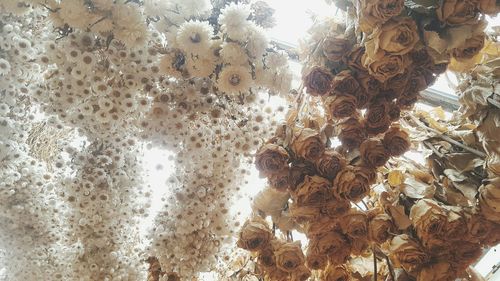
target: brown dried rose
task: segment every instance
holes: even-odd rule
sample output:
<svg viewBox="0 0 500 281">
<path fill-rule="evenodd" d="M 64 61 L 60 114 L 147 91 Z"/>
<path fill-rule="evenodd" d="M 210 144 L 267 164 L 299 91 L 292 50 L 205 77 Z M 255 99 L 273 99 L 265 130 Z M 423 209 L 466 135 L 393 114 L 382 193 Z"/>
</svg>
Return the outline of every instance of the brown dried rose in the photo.
<svg viewBox="0 0 500 281">
<path fill-rule="evenodd" d="M 428 49 L 424 47 L 417 50 L 414 50 L 409 53 L 410 58 L 412 62 L 412 66 L 416 68 L 417 67 L 428 67 L 434 64 L 433 60 L 428 51 Z"/>
<path fill-rule="evenodd" d="M 410 109 L 417 101 L 419 97 L 419 95 L 418 91 L 405 91 L 402 96 L 400 96 L 397 100 L 397 105 L 405 109 Z"/>
<path fill-rule="evenodd" d="M 291 277 L 291 281 L 304 281 L 308 280 L 311 275 L 311 271 L 304 265 L 301 265 L 292 273 Z"/>
<path fill-rule="evenodd" d="M 417 281 L 427 281 L 431 280 L 448 281 L 452 281 L 456 279 L 457 273 L 448 262 L 439 262 L 428 265 L 421 269 L 417 276 Z"/>
<path fill-rule="evenodd" d="M 311 175 L 311 176 L 316 174 L 315 168 L 313 164 L 306 161 L 306 162 L 297 163 L 293 163 L 289 171 L 289 177 L 290 187 L 289 187 L 291 192 L 294 192 L 299 184 L 302 183 L 306 175 Z"/>
<path fill-rule="evenodd" d="M 361 255 L 366 256 L 366 253 L 369 249 L 370 244 L 368 238 L 366 237 L 362 237 L 364 238 L 351 239 L 351 255 L 359 256 Z"/>
<path fill-rule="evenodd" d="M 496 4 L 496 0 L 476 0 L 480 12 L 486 14 L 494 15 L 500 12 L 500 5 Z"/>
<path fill-rule="evenodd" d="M 456 247 L 452 247 L 449 255 L 446 260 L 450 262 L 455 268 L 459 268 L 464 269 L 468 267 L 471 264 L 478 260 L 481 255 L 482 255 L 482 251 L 483 247 L 478 243 L 474 243 L 466 241 L 461 240 L 456 242 Z"/>
<path fill-rule="evenodd" d="M 389 54 L 398 55 L 403 55 L 409 53 L 420 39 L 417 30 L 417 26 L 414 20 L 408 17 L 399 17 L 397 18 L 393 18 L 382 25 L 375 28 L 369 39 L 365 44 L 366 52 L 367 56 L 371 57 L 382 50 Z"/>
<path fill-rule="evenodd" d="M 408 70 L 404 72 L 393 77 L 389 79 L 384 83 L 382 88 L 385 90 L 391 90 L 395 93 L 390 97 L 393 98 L 397 98 L 402 95 L 408 84 L 412 73 L 412 72 Z"/>
<path fill-rule="evenodd" d="M 333 182 L 333 196 L 338 199 L 342 199 L 351 201 L 358 202 L 369 193 L 371 180 L 369 173 L 367 173 L 367 170 L 360 169 L 356 167 L 348 165 L 346 168 L 339 172 Z"/>
<path fill-rule="evenodd" d="M 433 83 L 434 79 L 434 74 L 430 71 L 423 68 L 418 68 L 411 71 L 408 82 L 406 85 L 406 87 L 403 91 L 402 95 L 406 92 L 418 92 L 424 90 Z"/>
<path fill-rule="evenodd" d="M 297 222 L 300 223 L 304 223 L 308 221 L 313 221 L 317 219 L 320 215 L 321 210 L 319 206 L 299 206 L 296 204 L 290 204 L 290 214 L 293 219 Z"/>
<path fill-rule="evenodd" d="M 362 161 L 372 167 L 379 167 L 384 165 L 388 161 L 390 156 L 388 151 L 386 149 L 383 144 L 380 140 L 372 139 L 368 139 L 361 144 L 359 149 Z"/>
<path fill-rule="evenodd" d="M 286 191 L 290 186 L 291 185 L 290 180 L 290 175 L 288 167 L 280 172 L 275 174 L 272 174 L 268 176 L 268 180 L 271 187 L 276 189 L 277 190 L 282 191 Z"/>
<path fill-rule="evenodd" d="M 390 249 L 391 257 L 396 264 L 399 265 L 408 272 L 411 272 L 416 269 L 420 267 L 424 264 L 429 261 L 429 257 L 417 241 L 414 240 L 405 234 L 401 234 L 394 237 L 391 241 L 390 245 Z M 430 280 L 437 280 L 435 279 L 427 279 Z"/>
<path fill-rule="evenodd" d="M 366 214 L 360 211 L 350 210 L 352 211 L 346 214 L 341 218 L 339 223 L 343 233 L 350 238 L 354 239 L 358 239 L 365 238 L 368 232 L 368 218 Z"/>
<path fill-rule="evenodd" d="M 446 237 L 448 237 L 450 241 L 454 241 L 458 239 L 460 240 L 464 238 L 467 233 L 467 224 L 466 220 L 465 215 L 462 208 L 453 206 L 447 206 L 447 222 L 444 228 L 444 233 L 446 233 Z"/>
<path fill-rule="evenodd" d="M 286 169 L 289 158 L 287 151 L 282 147 L 278 145 L 269 143 L 261 147 L 257 152 L 255 159 L 255 164 L 260 173 L 266 176 L 279 173 Z"/>
<path fill-rule="evenodd" d="M 359 146 L 366 138 L 366 133 L 363 126 L 356 117 L 352 117 L 342 122 L 338 125 L 340 132 L 338 136 L 339 140 L 341 141 L 342 145 L 350 149 L 359 147 Z"/>
<path fill-rule="evenodd" d="M 410 145 L 409 135 L 406 130 L 401 129 L 398 125 L 393 126 L 386 132 L 382 141 L 383 144 L 391 156 L 399 156 L 403 154 L 410 149 Z"/>
<path fill-rule="evenodd" d="M 479 190 L 479 197 L 478 204 L 482 215 L 488 220 L 498 223 L 500 223 L 500 188 L 497 182 L 492 182 L 487 184 L 480 187 Z"/>
<path fill-rule="evenodd" d="M 315 165 L 318 172 L 321 176 L 330 180 L 334 179 L 340 170 L 344 168 L 346 164 L 345 158 L 334 150 L 332 149 L 327 149 L 320 158 L 316 159 Z"/>
<path fill-rule="evenodd" d="M 426 199 L 422 199 L 412 206 L 410 213 L 410 218 L 418 236 L 426 248 L 434 251 L 438 251 L 443 248 L 445 243 L 442 238 L 446 235 L 445 229 L 448 219 L 447 211 L 436 202 L 434 200 Z"/>
<path fill-rule="evenodd" d="M 259 251 L 257 258 L 257 260 L 258 264 L 265 268 L 272 268 L 276 266 L 275 258 L 274 256 L 274 252 L 271 246 L 269 244 L 269 246 Z"/>
<path fill-rule="evenodd" d="M 485 38 L 485 34 L 483 33 L 479 33 L 470 38 L 465 40 L 464 44 L 458 48 L 453 49 L 451 53 L 452 57 L 459 61 L 467 60 L 472 58 L 480 52 L 484 46 Z"/>
<path fill-rule="evenodd" d="M 327 255 L 329 262 L 336 261 L 336 264 L 341 263 L 345 261 L 349 255 L 350 251 L 350 246 L 348 240 L 341 234 L 335 231 L 330 231 L 314 237 L 310 239 L 310 247 L 318 254 Z"/>
<path fill-rule="evenodd" d="M 485 220 L 485 219 L 482 215 L 474 213 L 468 216 L 467 223 L 467 228 L 468 232 L 466 240 L 473 242 L 483 243 L 488 239 L 486 239 L 489 235 L 491 233 L 492 229 L 491 223 Z"/>
<path fill-rule="evenodd" d="M 237 242 L 237 246 L 243 249 L 251 251 L 258 251 L 268 246 L 273 236 L 268 226 L 266 221 L 258 217 L 255 217 L 246 221 L 242 227 L 239 234 L 239 238 Z"/>
<path fill-rule="evenodd" d="M 339 35 L 335 36 L 330 36 L 326 37 L 322 44 L 323 53 L 328 60 L 336 62 L 341 60 L 351 48 L 351 43 L 346 39 L 344 35 Z"/>
<path fill-rule="evenodd" d="M 378 101 L 371 103 L 366 112 L 365 111 L 365 116 L 364 123 L 366 131 L 369 135 L 376 135 L 387 131 L 391 123 L 389 115 L 390 103 L 380 100 Z"/>
<path fill-rule="evenodd" d="M 389 215 L 385 213 L 381 213 L 372 218 L 369 223 L 368 234 L 369 239 L 374 242 L 378 243 L 382 243 L 388 240 L 397 230 L 395 225 L 392 221 L 392 219 Z"/>
<path fill-rule="evenodd" d="M 318 236 L 331 231 L 338 228 L 338 226 L 337 221 L 327 216 L 320 216 L 315 220 L 308 221 L 304 226 L 304 229 L 307 237 L 310 238 Z"/>
<path fill-rule="evenodd" d="M 437 16 L 440 21 L 449 24 L 447 25 L 452 25 L 471 24 L 476 22 L 478 15 L 476 5 L 473 0 L 444 0 L 441 4 L 436 10 Z"/>
<path fill-rule="evenodd" d="M 332 265 L 328 265 L 325 270 L 321 273 L 321 280 L 324 281 L 347 281 L 351 280 L 350 276 L 352 275 L 350 273 L 344 265 L 338 265 L 336 266 Z"/>
<path fill-rule="evenodd" d="M 295 203 L 300 206 L 309 205 L 319 205 L 325 202 L 331 198 L 330 194 L 331 182 L 327 179 L 323 178 L 319 176 L 305 176 L 304 180 L 301 185 L 299 185 L 294 193 L 292 193 L 292 197 Z"/>
<path fill-rule="evenodd" d="M 353 76 L 351 72 L 352 71 L 346 70 L 339 72 L 334 78 L 332 82 L 331 94 L 336 95 L 354 95 L 358 90 L 360 86 L 359 84 Z"/>
<path fill-rule="evenodd" d="M 286 242 L 277 244 L 273 244 L 273 248 L 275 255 L 275 259 L 277 268 L 286 272 L 290 273 L 297 269 L 300 266 L 304 264 L 305 258 L 301 248 L 301 245 L 299 241 L 293 242 Z"/>
<path fill-rule="evenodd" d="M 396 16 L 400 14 L 404 7 L 404 1 L 400 0 L 362 0 L 359 7 L 360 13 L 359 19 L 360 23 L 360 27 L 362 31 L 367 32 L 373 27 L 377 25 L 385 22 L 391 18 Z"/>
<path fill-rule="evenodd" d="M 410 61 L 406 55 L 398 55 L 388 54 L 383 51 L 380 51 L 368 57 L 366 52 L 362 59 L 363 65 L 368 71 L 368 73 L 381 82 L 384 82 L 393 77 L 404 72 L 410 63 Z"/>
<path fill-rule="evenodd" d="M 399 120 L 401 113 L 401 109 L 399 106 L 396 102 L 391 102 L 389 105 L 388 115 L 391 122 L 395 122 L 395 121 Z"/>
<path fill-rule="evenodd" d="M 322 155 L 325 149 L 325 141 L 323 137 L 316 130 L 307 128 L 303 128 L 294 132 L 294 137 L 291 146 L 291 148 L 296 155 L 302 158 L 313 162 Z"/>
<path fill-rule="evenodd" d="M 334 265 L 340 265 L 346 263 L 347 259 L 350 257 L 351 253 L 351 249 L 352 245 L 350 243 L 348 239 L 345 239 L 345 242 L 338 247 L 331 251 L 331 252 L 328 256 L 329 260 L 329 264 Z"/>
<path fill-rule="evenodd" d="M 355 113 L 357 105 L 357 100 L 354 96 L 350 95 L 335 95 L 333 96 L 328 96 L 323 99 L 323 104 L 328 115 L 332 118 L 338 119 L 348 117 Z"/>
<path fill-rule="evenodd" d="M 319 270 L 324 269 L 328 262 L 328 257 L 325 253 L 320 253 L 319 250 L 316 245 L 318 243 L 315 243 L 311 241 L 308 247 L 306 254 L 306 264 L 308 268 L 315 270 Z"/>
<path fill-rule="evenodd" d="M 353 47 L 353 49 L 344 57 L 344 61 L 351 69 L 351 70 L 359 72 L 365 72 L 366 70 L 363 65 L 362 62 L 362 58 L 365 52 L 365 47 L 361 45 L 357 45 Z"/>
<path fill-rule="evenodd" d="M 307 93 L 308 93 L 314 96 L 322 96 L 330 92 L 331 87 L 331 83 L 333 79 L 333 77 L 329 70 L 318 66 L 314 66 L 304 78 L 304 85 L 307 89 Z"/>
<path fill-rule="evenodd" d="M 281 280 L 285 281 L 289 280 L 289 272 L 284 271 L 280 269 L 277 267 L 273 267 L 264 271 L 265 276 L 269 279 L 267 280 Z"/>
<path fill-rule="evenodd" d="M 340 200 L 332 199 L 323 205 L 323 206 L 321 210 L 323 214 L 324 214 L 331 218 L 336 219 L 345 214 L 350 210 L 350 202 L 347 200 Z"/>
<path fill-rule="evenodd" d="M 366 103 L 362 106 L 357 108 L 364 108 L 371 99 L 379 94 L 380 91 L 383 84 L 372 76 L 368 74 L 369 73 L 365 71 L 363 72 L 357 72 L 356 77 L 359 82 L 362 89 L 363 89 L 366 96 Z M 361 101 L 358 101 L 358 105 L 360 105 Z M 361 100 L 361 98 L 358 98 L 358 100 Z"/>
</svg>

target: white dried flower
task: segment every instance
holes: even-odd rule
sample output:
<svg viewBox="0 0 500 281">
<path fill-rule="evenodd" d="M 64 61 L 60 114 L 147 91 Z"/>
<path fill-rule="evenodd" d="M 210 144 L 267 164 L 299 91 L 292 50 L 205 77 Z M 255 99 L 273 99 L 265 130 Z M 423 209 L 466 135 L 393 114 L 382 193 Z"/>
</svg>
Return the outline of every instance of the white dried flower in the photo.
<svg viewBox="0 0 500 281">
<path fill-rule="evenodd" d="M 245 92 L 249 90 L 253 83 L 251 74 L 250 73 L 250 69 L 245 67 L 239 66 L 225 66 L 219 75 L 219 79 L 217 80 L 217 84 L 220 90 L 224 92 L 231 93 Z"/>
<path fill-rule="evenodd" d="M 213 34 L 213 29 L 208 22 L 193 21 L 189 21 L 182 24 L 177 32 L 177 42 L 180 48 L 187 53 L 198 54 L 202 54 L 208 52 L 210 48 L 210 40 Z"/>
<path fill-rule="evenodd" d="M 224 62 L 233 65 L 238 65 L 247 64 L 249 59 L 244 48 L 239 45 L 240 44 L 234 43 L 224 43 L 221 50 L 220 49 L 220 54 Z"/>
<path fill-rule="evenodd" d="M 251 11 L 248 5 L 232 3 L 222 9 L 218 21 L 221 26 L 223 31 L 228 34 L 231 39 L 241 41 L 245 38 L 246 29 L 249 25 L 249 21 L 247 21 Z"/>
</svg>

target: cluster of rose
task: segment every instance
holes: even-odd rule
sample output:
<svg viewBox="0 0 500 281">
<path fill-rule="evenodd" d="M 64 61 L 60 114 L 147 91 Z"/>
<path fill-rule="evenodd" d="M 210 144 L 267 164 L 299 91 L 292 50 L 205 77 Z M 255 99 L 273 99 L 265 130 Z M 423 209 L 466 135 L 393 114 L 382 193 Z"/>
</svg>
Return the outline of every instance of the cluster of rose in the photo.
<svg viewBox="0 0 500 281">
<path fill-rule="evenodd" d="M 268 181 L 272 188 L 289 193 L 291 200 L 284 207 L 298 226 L 297 230 L 305 233 L 309 241 L 305 256 L 298 242 L 282 241 L 274 237 L 266 222 L 260 218 L 252 218 L 242 228 L 238 242 L 238 247 L 257 253 L 257 262 L 269 280 L 308 280 L 312 270 L 320 270 L 321 280 L 350 280 L 350 274 L 346 263 L 351 257 L 370 254 L 369 250 L 380 249 L 392 259 L 393 266 L 422 281 L 427 280 L 453 280 L 464 272 L 480 255 L 484 246 L 496 244 L 500 238 L 494 231 L 499 226 L 485 221 L 473 206 L 467 207 L 446 206 L 431 199 L 421 199 L 405 210 L 413 225 L 406 229 L 399 228 L 382 200 L 373 200 L 367 205 L 363 199 L 370 195 L 371 187 L 378 181 L 377 169 L 385 165 L 390 158 L 400 156 L 410 148 L 410 135 L 397 123 L 401 110 L 410 109 L 418 99 L 420 92 L 433 84 L 439 74 L 446 70 L 450 59 L 467 60 L 478 54 L 483 47 L 485 38 L 484 31 L 464 41 L 463 45 L 447 51 L 448 60 L 436 61 L 434 52 L 420 36 L 422 24 L 408 14 L 403 0 L 362 0 L 347 7 L 356 10 L 357 18 L 356 29 L 363 34 L 363 40 L 349 35 L 348 29 L 330 31 L 317 45 L 322 52 L 321 65 L 306 66 L 303 82 L 309 97 L 302 99 L 311 104 L 321 102 L 325 114 L 322 127 L 299 120 L 285 129 L 278 129 L 276 135 L 257 151 L 255 161 L 257 169 Z M 437 5 L 434 19 L 443 25 L 460 24 L 459 17 L 473 10 L 475 19 L 488 7 L 481 1 L 443 1 Z M 333 148 L 331 137 L 337 137 L 341 145 Z M 360 208 L 357 203 L 362 203 L 366 208 Z"/>
</svg>

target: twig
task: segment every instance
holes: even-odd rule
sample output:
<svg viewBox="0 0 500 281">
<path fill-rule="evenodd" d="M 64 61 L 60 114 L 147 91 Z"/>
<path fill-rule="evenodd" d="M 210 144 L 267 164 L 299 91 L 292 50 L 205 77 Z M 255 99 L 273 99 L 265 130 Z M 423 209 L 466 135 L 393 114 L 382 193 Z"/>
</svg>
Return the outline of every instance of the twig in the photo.
<svg viewBox="0 0 500 281">
<path fill-rule="evenodd" d="M 369 210 L 370 209 L 367 204 L 366 204 L 364 200 L 361 200 L 361 202 L 364 206 L 366 209 L 367 210 Z"/>
<path fill-rule="evenodd" d="M 394 269 L 390 260 L 388 256 L 385 256 L 386 262 L 388 266 L 389 270 L 389 273 L 391 277 L 391 281 L 396 281 L 395 276 Z"/>
<path fill-rule="evenodd" d="M 426 141 L 424 141 L 423 144 L 434 152 L 438 157 L 443 158 L 444 158 L 444 154 L 443 154 L 436 149 L 432 144 Z"/>
<path fill-rule="evenodd" d="M 374 272 L 373 280 L 376 281 L 377 281 L 377 274 L 378 276 L 377 269 L 377 260 L 374 248 L 372 247 L 373 258 Z"/>
</svg>

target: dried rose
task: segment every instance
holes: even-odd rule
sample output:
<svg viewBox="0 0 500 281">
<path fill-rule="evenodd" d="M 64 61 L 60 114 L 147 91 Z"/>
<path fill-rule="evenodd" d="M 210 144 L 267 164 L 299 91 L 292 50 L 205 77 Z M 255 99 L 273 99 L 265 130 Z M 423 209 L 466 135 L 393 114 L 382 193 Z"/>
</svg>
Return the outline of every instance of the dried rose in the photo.
<svg viewBox="0 0 500 281">
<path fill-rule="evenodd" d="M 322 96 L 330 92 L 331 87 L 331 83 L 333 79 L 333 77 L 329 70 L 318 66 L 314 66 L 304 78 L 304 85 L 307 89 L 307 93 L 308 93 L 314 96 Z"/>
<path fill-rule="evenodd" d="M 286 169 L 289 158 L 287 151 L 282 147 L 278 145 L 269 143 L 261 147 L 257 152 L 255 159 L 255 163 L 256 167 L 262 174 L 266 176 L 279 173 Z"/>
<path fill-rule="evenodd" d="M 448 219 L 447 211 L 436 202 L 434 200 L 426 199 L 422 199 L 412 206 L 410 213 L 410 218 L 418 236 L 425 247 L 434 251 L 438 251 L 443 248 L 445 243 L 443 239 L 446 234 L 445 230 Z"/>
<path fill-rule="evenodd" d="M 390 128 L 385 134 L 382 142 L 388 152 L 392 156 L 399 156 L 409 150 L 410 146 L 409 135 L 406 130 L 401 129 L 400 127 L 395 125 Z"/>
<path fill-rule="evenodd" d="M 313 221 L 317 219 L 320 215 L 321 210 L 319 206 L 299 206 L 296 204 L 290 204 L 290 214 L 293 219 L 299 223 L 304 223 L 308 221 Z"/>
<path fill-rule="evenodd" d="M 428 51 L 426 47 L 416 50 L 412 50 L 409 54 L 410 58 L 412 62 L 412 66 L 416 68 L 417 67 L 428 67 L 434 64 L 433 60 Z"/>
<path fill-rule="evenodd" d="M 286 191 L 290 186 L 291 185 L 290 180 L 290 176 L 289 169 L 287 168 L 278 173 L 269 175 L 268 178 L 269 183 L 271 187 L 276 189 L 277 190 L 282 191 Z"/>
<path fill-rule="evenodd" d="M 468 234 L 466 240 L 473 242 L 484 243 L 487 239 L 492 230 L 491 224 L 486 221 L 484 217 L 479 214 L 474 213 L 468 216 L 467 221 L 467 228 Z"/>
<path fill-rule="evenodd" d="M 350 70 L 345 70 L 340 72 L 333 78 L 331 92 L 334 95 L 354 95 L 358 90 L 360 86 L 359 84 L 353 76 Z"/>
<path fill-rule="evenodd" d="M 334 179 L 340 170 L 344 168 L 346 164 L 345 158 L 334 150 L 332 149 L 326 149 L 323 155 L 316 160 L 315 165 L 318 172 L 321 176 L 330 180 Z"/>
<path fill-rule="evenodd" d="M 345 264 L 349 256 L 350 258 L 352 245 L 350 243 L 348 239 L 345 239 L 345 242 L 331 251 L 331 252 L 328 256 L 329 260 L 329 264 L 334 265 L 338 265 Z"/>
<path fill-rule="evenodd" d="M 479 190 L 479 197 L 478 204 L 482 215 L 488 220 L 498 223 L 500 223 L 500 188 L 497 182 L 492 182 L 487 184 L 480 187 Z"/>
<path fill-rule="evenodd" d="M 259 251 L 257 258 L 257 263 L 265 268 L 271 268 L 276 266 L 276 265 L 273 248 L 269 246 Z"/>
<path fill-rule="evenodd" d="M 322 234 L 333 231 L 333 230 L 338 228 L 337 220 L 331 218 L 327 216 L 319 216 L 316 220 L 312 220 L 307 222 L 304 226 L 305 233 L 308 238 L 315 237 Z"/>
<path fill-rule="evenodd" d="M 332 199 L 325 203 L 322 208 L 322 212 L 331 218 L 335 219 L 338 218 L 346 213 L 350 210 L 350 202 L 347 200 L 338 200 Z"/>
<path fill-rule="evenodd" d="M 268 280 L 289 280 L 289 272 L 282 270 L 277 267 L 273 267 L 264 271 L 264 273 Z"/>
<path fill-rule="evenodd" d="M 390 216 L 385 213 L 382 213 L 377 215 L 370 220 L 369 225 L 368 236 L 371 241 L 378 243 L 382 243 L 388 240 L 396 231 L 396 227 L 392 220 Z"/>
<path fill-rule="evenodd" d="M 255 217 L 246 221 L 239 233 L 239 238 L 237 242 L 237 246 L 243 249 L 251 251 L 258 251 L 268 246 L 273 236 L 266 222 L 262 219 L 258 217 Z"/>
<path fill-rule="evenodd" d="M 344 58 L 344 62 L 352 69 L 350 70 L 361 72 L 365 72 L 366 70 L 363 65 L 362 62 L 362 58 L 365 52 L 365 47 L 360 45 L 356 45 Z"/>
<path fill-rule="evenodd" d="M 404 233 L 400 235 L 396 236 L 391 240 L 390 247 L 390 252 L 391 257 L 396 264 L 399 265 L 408 272 L 410 272 L 418 268 L 424 264 L 429 261 L 429 257 L 419 244 L 414 240 Z M 427 279 L 430 280 L 437 280 L 435 279 Z"/>
<path fill-rule="evenodd" d="M 368 231 L 368 218 L 366 214 L 360 211 L 351 210 L 351 212 L 347 213 L 341 218 L 339 223 L 343 233 L 350 238 L 355 239 L 366 238 Z"/>
<path fill-rule="evenodd" d="M 305 258 L 301 248 L 301 245 L 299 241 L 293 242 L 286 242 L 277 244 L 273 244 L 273 248 L 275 255 L 275 259 L 277 268 L 286 272 L 290 273 L 297 269 L 300 266 L 304 264 Z"/>
<path fill-rule="evenodd" d="M 300 206 L 309 205 L 318 205 L 329 200 L 330 196 L 330 192 L 331 182 L 327 179 L 323 178 L 319 176 L 306 176 L 303 181 L 301 185 L 299 185 L 294 193 L 292 193 L 292 197 L 296 203 Z"/>
<path fill-rule="evenodd" d="M 434 74 L 430 71 L 426 69 L 422 68 L 418 68 L 411 71 L 405 90 L 404 88 L 402 94 L 403 96 L 405 92 L 418 92 L 424 90 L 433 83 L 435 79 Z"/>
<path fill-rule="evenodd" d="M 383 144 L 380 140 L 368 139 L 361 144 L 359 149 L 362 160 L 367 164 L 372 167 L 379 167 L 384 165 L 388 161 L 390 156 L 388 151 L 385 148 Z"/>
<path fill-rule="evenodd" d="M 366 103 L 362 106 L 357 108 L 364 108 L 367 103 L 374 97 L 378 95 L 381 89 L 382 85 L 382 83 L 366 72 L 359 72 L 355 75 L 360 84 L 362 89 L 363 89 L 366 96 Z M 358 105 L 362 104 L 362 99 L 358 97 Z"/>
<path fill-rule="evenodd" d="M 485 38 L 485 34 L 483 33 L 479 33 L 470 38 L 465 40 L 464 44 L 458 48 L 453 49 L 451 53 L 452 57 L 460 61 L 467 60 L 472 58 L 480 52 L 484 46 Z"/>
<path fill-rule="evenodd" d="M 348 117 L 355 113 L 357 105 L 357 100 L 354 96 L 350 95 L 336 95 L 332 96 L 326 96 L 323 100 L 323 104 L 326 111 L 328 115 L 332 118 L 338 119 Z"/>
<path fill-rule="evenodd" d="M 365 111 L 365 116 L 364 123 L 366 131 L 369 135 L 376 135 L 387 131 L 391 123 L 389 115 L 390 103 L 380 100 L 376 100 L 378 101 L 371 103 L 366 112 Z"/>
<path fill-rule="evenodd" d="M 408 84 L 412 73 L 412 72 L 408 70 L 391 78 L 387 80 L 384 84 L 382 88 L 385 90 L 391 90 L 395 93 L 391 96 L 391 99 L 400 97 L 401 96 L 407 87 Z"/>
<path fill-rule="evenodd" d="M 355 202 L 359 201 L 369 193 L 371 180 L 369 175 L 366 170 L 364 170 L 348 165 L 346 168 L 339 172 L 333 182 L 333 196 L 338 199 L 343 199 Z"/>
<path fill-rule="evenodd" d="M 494 15 L 500 12 L 500 5 L 496 3 L 498 1 L 494 0 L 476 0 L 478 5 L 479 11 L 482 13 L 487 14 Z"/>
<path fill-rule="evenodd" d="M 373 56 L 367 56 L 366 52 L 362 59 L 363 65 L 368 71 L 368 73 L 381 82 L 384 82 L 393 77 L 404 72 L 410 63 L 410 61 L 406 55 L 398 55 L 388 54 L 383 51 L 378 52 L 371 55 Z"/>
<path fill-rule="evenodd" d="M 324 281 L 348 281 L 352 279 L 350 277 L 351 275 L 347 268 L 343 265 L 336 265 L 338 266 L 332 265 L 328 265 L 325 270 L 321 273 L 321 280 Z"/>
<path fill-rule="evenodd" d="M 408 17 L 401 17 L 397 18 L 393 18 L 380 26 L 376 27 L 365 44 L 366 52 L 367 56 L 371 57 L 382 50 L 389 54 L 398 55 L 403 55 L 409 53 L 420 39 L 417 30 L 417 26 L 414 20 Z"/>
<path fill-rule="evenodd" d="M 447 222 L 443 230 L 446 235 L 450 241 L 454 241 L 458 239 L 460 240 L 464 238 L 467 233 L 467 224 L 465 215 L 463 209 L 460 207 L 451 206 L 447 206 Z"/>
<path fill-rule="evenodd" d="M 307 162 L 297 163 L 293 163 L 289 171 L 289 177 L 290 187 L 289 187 L 291 192 L 294 192 L 299 184 L 302 183 L 306 175 L 311 175 L 311 176 L 316 174 L 316 172 L 315 168 L 313 164 L 306 161 Z"/>
<path fill-rule="evenodd" d="M 391 102 L 389 105 L 388 115 L 391 122 L 395 122 L 395 121 L 399 120 L 401 113 L 401 109 L 399 106 L 396 102 Z"/>
<path fill-rule="evenodd" d="M 315 270 L 319 270 L 324 269 L 328 262 L 328 256 L 324 253 L 320 253 L 316 243 L 312 242 L 311 240 L 306 253 L 306 264 L 308 268 Z"/>
<path fill-rule="evenodd" d="M 404 7 L 404 1 L 400 0 L 362 0 L 359 7 L 360 13 L 359 19 L 360 23 L 361 30 L 365 32 L 369 31 L 373 27 L 377 25 L 385 22 L 391 18 L 396 16 L 400 14 Z"/>
<path fill-rule="evenodd" d="M 356 117 L 352 117 L 342 122 L 338 125 L 340 132 L 338 136 L 339 140 L 341 141 L 342 145 L 350 149 L 359 147 L 359 146 L 364 139 L 366 139 L 366 133 L 363 126 Z"/>
<path fill-rule="evenodd" d="M 322 155 L 325 149 L 325 141 L 318 131 L 312 129 L 306 128 L 302 128 L 294 132 L 294 137 L 292 142 L 291 147 L 294 153 L 298 156 L 302 158 L 313 162 Z"/>
<path fill-rule="evenodd" d="M 477 12 L 476 3 L 475 5 L 474 0 L 443 0 L 440 6 L 436 10 L 437 16 L 440 21 L 452 25 L 471 24 L 476 22 L 478 13 Z"/>
<path fill-rule="evenodd" d="M 296 270 L 295 269 L 291 276 L 291 281 L 304 281 L 308 280 L 311 275 L 311 271 L 304 265 L 300 265 Z"/>
<path fill-rule="evenodd" d="M 461 240 L 457 242 L 456 247 L 452 247 L 449 255 L 447 259 L 454 267 L 458 268 L 465 269 L 471 264 L 478 260 L 478 258 L 482 255 L 482 251 L 483 247 L 478 243 L 474 243 L 466 241 Z"/>
<path fill-rule="evenodd" d="M 361 238 L 351 239 L 351 254 L 357 256 L 361 255 L 365 255 L 366 256 L 365 254 L 369 248 L 370 243 L 367 237 L 363 237 Z"/>
<path fill-rule="evenodd" d="M 452 281 L 456 279 L 457 273 L 448 262 L 439 262 L 428 265 L 421 269 L 417 276 L 417 281 L 427 281 L 431 280 L 448 281 Z"/>
<path fill-rule="evenodd" d="M 417 101 L 419 97 L 419 95 L 418 91 L 405 91 L 402 96 L 400 96 L 397 100 L 397 105 L 405 109 L 410 109 Z"/>
<path fill-rule="evenodd" d="M 325 38 L 322 44 L 322 49 L 323 53 L 328 60 L 336 62 L 341 60 L 351 48 L 351 43 L 342 35 L 335 36 L 329 36 Z"/>
</svg>

